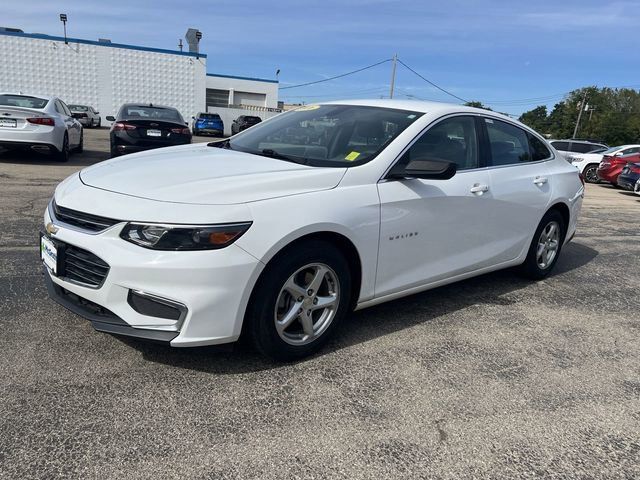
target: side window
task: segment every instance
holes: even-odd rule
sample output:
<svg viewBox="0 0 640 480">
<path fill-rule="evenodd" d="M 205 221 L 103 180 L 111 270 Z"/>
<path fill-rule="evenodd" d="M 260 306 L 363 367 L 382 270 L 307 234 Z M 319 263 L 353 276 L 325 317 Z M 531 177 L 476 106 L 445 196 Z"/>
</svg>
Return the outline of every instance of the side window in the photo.
<svg viewBox="0 0 640 480">
<path fill-rule="evenodd" d="M 412 145 L 403 158 L 403 162 L 426 159 L 448 161 L 458 164 L 458 170 L 478 168 L 478 141 L 474 118 L 470 116 L 457 116 L 442 121 L 429 129 Z"/>
<path fill-rule="evenodd" d="M 557 141 L 551 143 L 553 147 L 557 150 L 562 151 L 569 151 L 569 146 L 568 142 Z"/>
<path fill-rule="evenodd" d="M 60 103 L 63 109 L 64 114 L 68 116 L 72 116 L 72 115 L 69 109 L 65 103 L 61 101 L 60 102 Z"/>
<path fill-rule="evenodd" d="M 66 114 L 59 100 L 56 100 L 55 103 L 55 108 L 57 112 L 63 115 L 67 115 Z"/>
<path fill-rule="evenodd" d="M 510 165 L 518 164 L 531 161 L 531 156 L 529 150 L 529 143 L 527 133 L 521 129 L 508 123 L 497 120 L 485 118 L 491 153 L 491 165 L 495 166 Z"/>
<path fill-rule="evenodd" d="M 635 154 L 640 152 L 640 147 L 630 147 L 632 148 L 625 149 L 622 153 L 622 155 L 626 155 Z"/>
<path fill-rule="evenodd" d="M 574 143 L 573 146 L 572 150 L 573 152 L 582 153 L 588 153 L 594 150 L 595 146 L 591 144 L 581 143 Z"/>
<path fill-rule="evenodd" d="M 551 157 L 551 153 L 544 143 L 539 139 L 533 135 L 528 134 L 529 140 L 529 145 L 532 158 L 532 161 L 539 161 L 547 159 Z"/>
</svg>

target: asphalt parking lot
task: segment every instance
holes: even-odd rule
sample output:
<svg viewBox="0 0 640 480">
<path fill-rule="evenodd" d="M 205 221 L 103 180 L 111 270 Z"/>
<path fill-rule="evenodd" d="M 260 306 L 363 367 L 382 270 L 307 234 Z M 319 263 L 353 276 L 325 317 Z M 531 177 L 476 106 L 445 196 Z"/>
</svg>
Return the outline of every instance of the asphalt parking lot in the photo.
<svg viewBox="0 0 640 480">
<path fill-rule="evenodd" d="M 564 249 L 553 277 L 531 284 L 509 271 L 494 273 L 354 313 L 328 348 L 309 360 L 294 364 L 273 364 L 242 346 L 228 353 L 206 348 L 180 350 L 98 333 L 85 321 L 47 299 L 38 256 L 38 234 L 43 212 L 56 184 L 70 173 L 108 157 L 107 129 L 85 131 L 85 153 L 62 165 L 39 155 L 0 154 L 0 327 L 0 478 L 99 478 L 270 479 L 293 478 L 640 478 L 640 215 L 640 197 L 603 185 L 588 185 L 577 237 Z"/>
</svg>

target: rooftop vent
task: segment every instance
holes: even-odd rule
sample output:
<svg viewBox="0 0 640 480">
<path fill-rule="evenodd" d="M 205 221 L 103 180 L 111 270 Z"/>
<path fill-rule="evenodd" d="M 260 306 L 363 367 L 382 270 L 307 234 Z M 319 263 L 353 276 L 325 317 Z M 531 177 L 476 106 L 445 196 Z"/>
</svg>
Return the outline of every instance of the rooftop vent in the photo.
<svg viewBox="0 0 640 480">
<path fill-rule="evenodd" d="M 111 39 L 104 38 L 100 38 L 99 37 L 98 42 L 103 43 L 111 44 L 109 43 L 111 43 Z"/>
<path fill-rule="evenodd" d="M 185 34 L 185 38 L 189 46 L 189 53 L 199 53 L 199 41 L 202 35 L 198 29 L 193 28 L 189 28 Z"/>
</svg>

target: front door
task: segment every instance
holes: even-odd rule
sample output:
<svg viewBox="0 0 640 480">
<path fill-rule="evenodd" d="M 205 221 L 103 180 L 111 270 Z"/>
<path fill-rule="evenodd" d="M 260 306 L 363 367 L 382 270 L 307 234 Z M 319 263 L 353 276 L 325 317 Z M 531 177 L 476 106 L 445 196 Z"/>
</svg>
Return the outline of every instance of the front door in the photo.
<svg viewBox="0 0 640 480">
<path fill-rule="evenodd" d="M 494 202 L 489 173 L 480 163 L 479 137 L 474 116 L 461 115 L 446 118 L 428 129 L 409 149 L 399 162 L 407 163 L 411 160 L 423 159 L 453 161 L 459 166 L 455 176 L 447 180 L 428 180 L 412 178 L 397 180 L 383 180 L 378 185 L 381 207 L 381 219 L 379 253 L 375 295 L 382 296 L 479 269 L 495 263 L 495 243 L 500 240 L 502 221 L 491 213 Z"/>
</svg>

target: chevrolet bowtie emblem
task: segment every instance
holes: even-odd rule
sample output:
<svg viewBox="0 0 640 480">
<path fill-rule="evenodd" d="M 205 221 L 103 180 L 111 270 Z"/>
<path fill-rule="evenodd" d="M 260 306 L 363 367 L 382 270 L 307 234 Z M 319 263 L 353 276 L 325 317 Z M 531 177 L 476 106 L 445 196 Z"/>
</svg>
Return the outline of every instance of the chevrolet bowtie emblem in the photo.
<svg viewBox="0 0 640 480">
<path fill-rule="evenodd" d="M 59 228 L 51 222 L 49 222 L 46 226 L 45 228 L 47 232 L 48 233 L 52 235 L 58 232 Z"/>
</svg>

